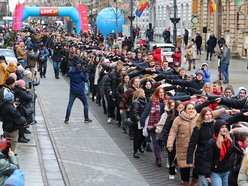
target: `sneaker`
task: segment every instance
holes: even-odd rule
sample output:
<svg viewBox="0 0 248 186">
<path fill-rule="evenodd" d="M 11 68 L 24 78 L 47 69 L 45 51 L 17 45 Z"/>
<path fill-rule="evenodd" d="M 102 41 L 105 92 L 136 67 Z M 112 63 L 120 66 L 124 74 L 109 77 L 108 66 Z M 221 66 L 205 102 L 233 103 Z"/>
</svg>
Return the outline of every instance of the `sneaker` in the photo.
<svg viewBox="0 0 248 186">
<path fill-rule="evenodd" d="M 111 123 L 112 120 L 113 119 L 109 117 L 107 121 L 109 123 Z"/>
<path fill-rule="evenodd" d="M 31 131 L 27 129 L 24 129 L 24 133 L 29 134 L 31 134 Z"/>
<path fill-rule="evenodd" d="M 64 123 L 67 124 L 69 123 L 69 120 L 67 119 L 65 119 Z"/>
<path fill-rule="evenodd" d="M 170 175 L 169 173 L 169 180 L 174 180 L 175 179 L 175 175 Z"/>
<path fill-rule="evenodd" d="M 93 121 L 90 119 L 86 119 L 85 118 L 84 123 L 89 123 Z"/>
</svg>

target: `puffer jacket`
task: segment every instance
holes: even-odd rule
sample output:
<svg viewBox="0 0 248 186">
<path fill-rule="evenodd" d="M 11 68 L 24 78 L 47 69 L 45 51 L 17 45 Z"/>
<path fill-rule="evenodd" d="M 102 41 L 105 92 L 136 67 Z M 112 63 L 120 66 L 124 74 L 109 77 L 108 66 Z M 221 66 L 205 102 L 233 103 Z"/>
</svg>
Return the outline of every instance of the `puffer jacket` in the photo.
<svg viewBox="0 0 248 186">
<path fill-rule="evenodd" d="M 229 164 L 230 169 L 230 173 L 228 179 L 228 184 L 231 186 L 238 186 L 238 185 L 237 181 L 239 172 L 242 164 L 242 162 L 244 155 L 243 151 L 239 145 L 238 144 L 236 140 L 235 139 L 232 143 L 231 148 L 231 152 Z"/>
<path fill-rule="evenodd" d="M 227 150 L 227 152 L 225 156 L 222 161 L 219 160 L 220 154 L 220 150 L 217 146 L 216 141 L 214 138 L 211 138 L 207 144 L 206 147 L 205 151 L 204 160 L 205 161 L 204 165 L 206 165 L 205 169 L 207 177 L 208 176 L 209 176 L 211 172 L 225 173 L 229 171 L 230 170 L 229 165 L 231 152 L 231 148 Z"/>
<path fill-rule="evenodd" d="M 180 116 L 176 117 L 173 123 L 168 137 L 167 144 L 167 148 L 173 148 L 173 144 L 176 139 L 176 149 L 177 163 L 180 168 L 186 168 L 193 167 L 193 164 L 187 164 L 186 160 L 187 158 L 187 150 L 191 135 L 195 126 L 197 118 L 198 118 L 199 114 L 195 112 L 194 116 L 191 118 L 189 118 L 187 114 L 183 111 L 178 115 Z"/>
<path fill-rule="evenodd" d="M 15 170 L 19 169 L 18 161 L 16 156 L 9 156 L 8 161 L 5 156 L 0 151 L 0 185 L 4 185 L 5 182 L 8 178 Z"/>
<path fill-rule="evenodd" d="M 71 67 L 69 71 L 70 81 L 70 93 L 77 95 L 81 95 L 85 93 L 85 82 L 89 81 L 88 80 L 86 73 L 82 72 L 77 70 L 76 67 Z"/>
<path fill-rule="evenodd" d="M 140 117 L 145 107 L 146 103 L 145 99 L 140 98 L 138 99 L 133 101 L 132 105 L 131 103 L 130 116 L 130 120 L 135 123 L 138 124 L 136 123 L 140 122 Z"/>
<path fill-rule="evenodd" d="M 20 127 L 24 126 L 25 123 L 26 125 L 26 120 L 14 106 L 11 102 L 7 101 L 5 101 L 1 106 L 1 112 L 3 124 L 3 130 L 7 132 L 12 132 L 16 130 Z"/>
<path fill-rule="evenodd" d="M 211 139 L 214 132 L 214 121 L 210 122 L 203 122 L 201 128 L 195 127 L 191 136 L 187 152 L 187 162 L 188 164 L 192 164 L 194 158 L 194 169 L 196 174 L 201 175 L 206 175 L 207 173 L 205 170 L 205 166 L 207 165 L 204 165 L 205 161 L 204 160 L 205 149 L 208 142 Z M 213 116 L 213 119 L 215 119 L 219 117 L 221 115 L 225 113 L 225 109 L 220 109 L 212 112 Z M 194 153 L 195 155 L 195 160 L 194 157 Z"/>
</svg>

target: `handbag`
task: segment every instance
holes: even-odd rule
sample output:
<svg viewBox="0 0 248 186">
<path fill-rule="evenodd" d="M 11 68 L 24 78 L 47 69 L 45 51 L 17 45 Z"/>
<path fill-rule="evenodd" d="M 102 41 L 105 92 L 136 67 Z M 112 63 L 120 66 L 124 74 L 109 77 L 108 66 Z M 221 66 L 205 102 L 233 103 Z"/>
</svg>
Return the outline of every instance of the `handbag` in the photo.
<svg viewBox="0 0 248 186">
<path fill-rule="evenodd" d="M 42 56 L 39 56 L 39 61 L 42 63 L 46 62 L 46 57 Z"/>
</svg>

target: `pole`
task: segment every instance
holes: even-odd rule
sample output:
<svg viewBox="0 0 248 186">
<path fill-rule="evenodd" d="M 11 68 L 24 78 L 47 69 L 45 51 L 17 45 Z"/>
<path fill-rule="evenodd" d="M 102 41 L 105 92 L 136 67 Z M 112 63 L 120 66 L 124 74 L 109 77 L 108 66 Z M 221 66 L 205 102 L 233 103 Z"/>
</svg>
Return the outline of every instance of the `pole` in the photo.
<svg viewBox="0 0 248 186">
<path fill-rule="evenodd" d="M 133 16 L 133 0 L 130 0 L 130 9 L 131 13 L 130 11 L 130 16 L 128 17 L 130 21 L 130 36 L 133 41 L 133 21 L 135 18 L 135 16 Z"/>
<path fill-rule="evenodd" d="M 177 29 L 176 24 L 177 24 L 174 20 L 173 34 L 173 43 L 175 47 L 176 45 L 176 41 L 177 33 Z M 174 19 L 176 19 L 177 15 L 177 4 L 176 0 L 174 0 Z"/>
<path fill-rule="evenodd" d="M 177 1 L 175 0 L 173 2 L 174 11 L 174 15 L 172 19 L 171 17 L 170 19 L 173 24 L 173 43 L 175 47 L 176 45 L 177 32 L 177 28 L 176 25 L 180 20 L 180 18 L 177 18 Z"/>
</svg>

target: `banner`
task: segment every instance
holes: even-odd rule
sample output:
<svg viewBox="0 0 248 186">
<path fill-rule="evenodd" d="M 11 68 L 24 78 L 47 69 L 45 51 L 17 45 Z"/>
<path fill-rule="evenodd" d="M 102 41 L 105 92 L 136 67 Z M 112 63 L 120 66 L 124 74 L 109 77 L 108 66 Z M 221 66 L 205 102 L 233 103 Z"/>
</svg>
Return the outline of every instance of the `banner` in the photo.
<svg viewBox="0 0 248 186">
<path fill-rule="evenodd" d="M 40 10 L 40 16 L 58 16 L 58 8 L 53 8 L 45 7 L 41 7 Z"/>
<path fill-rule="evenodd" d="M 192 0 L 192 14 L 193 16 L 197 16 L 198 14 L 198 0 Z"/>
<path fill-rule="evenodd" d="M 210 10 L 210 14 L 214 13 L 216 10 L 216 5 L 214 1 L 215 0 L 210 0 L 210 5 L 209 6 Z"/>
</svg>

